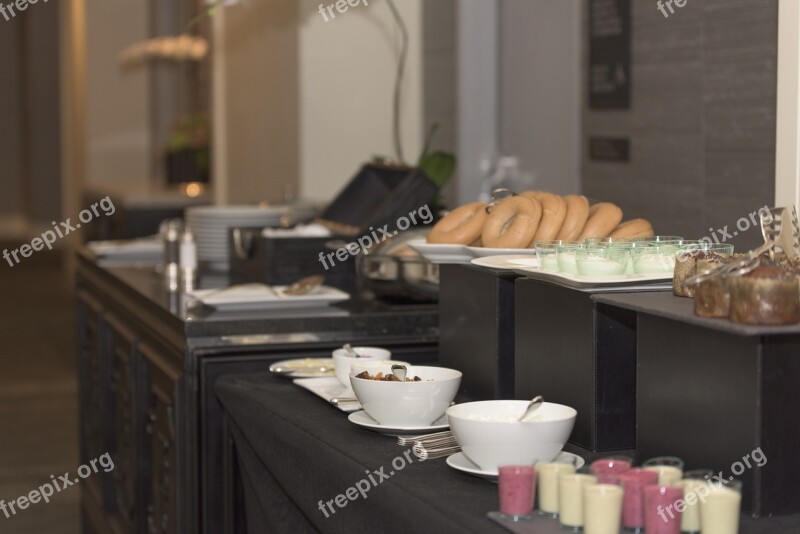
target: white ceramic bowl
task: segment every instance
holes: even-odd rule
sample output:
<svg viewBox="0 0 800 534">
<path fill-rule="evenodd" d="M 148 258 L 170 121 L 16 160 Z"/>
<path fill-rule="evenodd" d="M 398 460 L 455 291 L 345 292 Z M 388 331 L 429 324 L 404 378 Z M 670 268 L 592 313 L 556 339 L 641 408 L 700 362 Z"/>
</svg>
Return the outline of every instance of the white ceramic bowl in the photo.
<svg viewBox="0 0 800 534">
<path fill-rule="evenodd" d="M 562 450 L 572 431 L 577 413 L 572 407 L 546 402 L 524 422 L 515 421 L 525 410 L 530 401 L 493 400 L 467 403 L 452 406 L 446 410 L 451 430 L 466 456 L 483 470 L 495 470 L 502 465 L 526 465 L 552 461 Z"/>
<path fill-rule="evenodd" d="M 414 382 L 391 382 L 356 378 L 356 372 L 351 370 L 350 381 L 356 397 L 368 415 L 382 425 L 393 426 L 425 426 L 431 424 L 442 416 L 455 397 L 460 385 L 462 373 L 452 369 L 422 366 L 408 366 L 407 378 L 419 377 L 422 381 Z M 371 375 L 380 372 L 391 374 L 391 364 L 370 370 Z"/>
<path fill-rule="evenodd" d="M 360 357 L 356 358 L 348 355 L 349 353 L 343 348 L 333 351 L 332 355 L 334 362 L 336 375 L 339 381 L 345 386 L 350 387 L 350 382 L 349 377 L 352 364 L 358 362 L 391 360 L 391 352 L 385 349 L 374 347 L 353 347 L 353 349 Z"/>
</svg>

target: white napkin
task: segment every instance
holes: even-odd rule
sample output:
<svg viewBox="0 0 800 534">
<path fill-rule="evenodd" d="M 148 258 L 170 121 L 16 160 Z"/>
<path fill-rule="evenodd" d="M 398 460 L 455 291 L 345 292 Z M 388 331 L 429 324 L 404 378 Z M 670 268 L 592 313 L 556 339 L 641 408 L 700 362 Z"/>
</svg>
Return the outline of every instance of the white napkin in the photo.
<svg viewBox="0 0 800 534">
<path fill-rule="evenodd" d="M 318 224 L 309 224 L 307 225 L 299 225 L 293 228 L 265 228 L 262 233 L 263 237 L 272 238 L 303 237 L 329 237 L 331 234 L 330 230 L 323 226 Z"/>
<path fill-rule="evenodd" d="M 99 257 L 108 258 L 144 259 L 161 258 L 163 254 L 163 245 L 160 239 L 156 236 L 129 240 L 107 241 L 95 241 L 87 243 L 87 247 Z"/>
</svg>

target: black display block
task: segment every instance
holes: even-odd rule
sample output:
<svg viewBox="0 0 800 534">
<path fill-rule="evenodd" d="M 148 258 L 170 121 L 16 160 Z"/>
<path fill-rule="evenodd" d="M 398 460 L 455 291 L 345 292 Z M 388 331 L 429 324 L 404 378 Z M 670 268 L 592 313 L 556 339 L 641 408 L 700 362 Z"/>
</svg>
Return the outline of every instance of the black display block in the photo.
<svg viewBox="0 0 800 534">
<path fill-rule="evenodd" d="M 517 398 L 531 398 L 539 393 L 548 401 L 575 407 L 579 414 L 569 442 L 593 451 L 612 451 L 629 450 L 635 448 L 636 410 L 636 316 L 633 312 L 594 303 L 590 292 L 554 285 L 547 282 L 521 278 L 516 281 L 516 322 L 515 393 Z"/>
<path fill-rule="evenodd" d="M 514 399 L 514 280 L 519 276 L 509 271 L 500 272 L 469 265 L 442 265 L 440 273 L 439 317 L 440 331 L 440 362 L 442 366 L 462 370 L 461 397 L 465 400 Z"/>
<path fill-rule="evenodd" d="M 738 326 L 726 320 L 700 318 L 693 315 L 693 301 L 667 295 L 600 296 L 605 304 L 638 312 L 637 445 L 639 460 L 666 454 L 682 457 L 687 469 L 710 468 L 728 478 L 742 479 L 744 486 L 743 510 L 757 517 L 800 513 L 800 493 L 796 484 L 800 477 L 800 341 L 800 325 L 785 327 Z"/>
</svg>

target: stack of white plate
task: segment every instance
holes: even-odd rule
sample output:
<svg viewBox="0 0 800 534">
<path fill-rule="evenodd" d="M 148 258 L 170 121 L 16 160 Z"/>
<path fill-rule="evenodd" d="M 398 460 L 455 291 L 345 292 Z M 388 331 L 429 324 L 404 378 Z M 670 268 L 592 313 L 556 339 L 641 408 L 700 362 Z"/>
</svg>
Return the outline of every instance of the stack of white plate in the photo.
<svg viewBox="0 0 800 534">
<path fill-rule="evenodd" d="M 281 222 L 281 216 L 287 214 L 287 206 L 261 206 L 239 205 L 237 206 L 199 206 L 186 209 L 186 222 L 193 233 L 197 246 L 198 260 L 207 262 L 209 268 L 218 271 L 229 271 L 229 229 L 236 227 L 262 227 L 279 226 Z"/>
</svg>

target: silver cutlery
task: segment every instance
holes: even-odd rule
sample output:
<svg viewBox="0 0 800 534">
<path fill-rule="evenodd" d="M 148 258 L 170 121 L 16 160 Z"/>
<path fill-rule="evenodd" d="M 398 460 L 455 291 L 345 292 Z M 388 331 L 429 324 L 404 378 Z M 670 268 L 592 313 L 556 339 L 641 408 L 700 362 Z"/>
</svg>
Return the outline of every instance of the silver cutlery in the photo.
<svg viewBox="0 0 800 534">
<path fill-rule="evenodd" d="M 361 357 L 352 347 L 348 342 L 343 345 L 343 349 L 347 352 L 350 357 L 355 358 L 359 358 Z"/>
<path fill-rule="evenodd" d="M 539 395 L 534 397 L 526 408 L 525 412 L 517 419 L 517 422 L 521 422 L 534 412 L 541 406 L 544 401 L 543 396 Z"/>
<path fill-rule="evenodd" d="M 275 367 L 271 369 L 271 373 L 279 375 L 289 375 L 302 372 L 302 373 L 315 372 L 325 373 L 326 372 L 334 371 L 334 367 L 318 366 L 314 366 L 310 367 Z"/>
<path fill-rule="evenodd" d="M 396 378 L 397 377 L 400 382 L 405 382 L 407 374 L 407 366 L 400 364 L 393 364 L 391 369 Z"/>
<path fill-rule="evenodd" d="M 359 402 L 357 398 L 340 397 L 342 398 L 333 398 L 328 401 L 334 406 L 339 406 L 343 404 L 350 404 Z"/>
<path fill-rule="evenodd" d="M 299 296 L 308 294 L 323 284 L 325 277 L 322 275 L 313 275 L 301 279 L 289 285 L 283 292 L 285 295 L 294 296 Z"/>
</svg>

